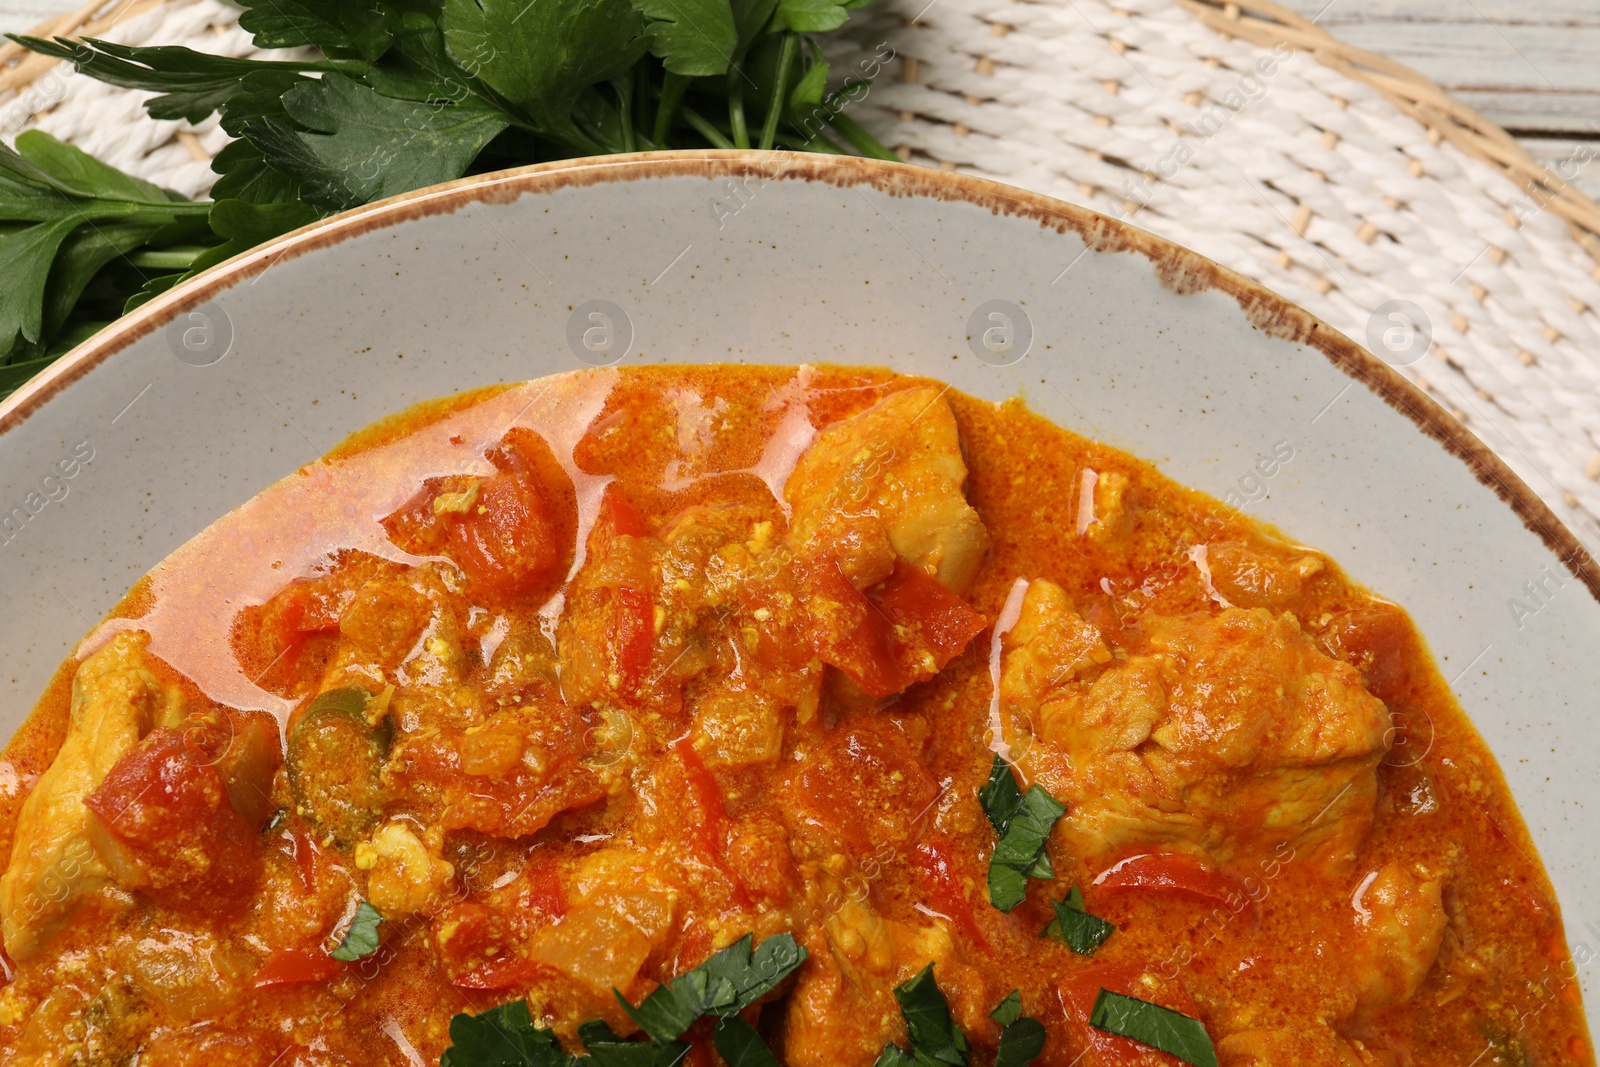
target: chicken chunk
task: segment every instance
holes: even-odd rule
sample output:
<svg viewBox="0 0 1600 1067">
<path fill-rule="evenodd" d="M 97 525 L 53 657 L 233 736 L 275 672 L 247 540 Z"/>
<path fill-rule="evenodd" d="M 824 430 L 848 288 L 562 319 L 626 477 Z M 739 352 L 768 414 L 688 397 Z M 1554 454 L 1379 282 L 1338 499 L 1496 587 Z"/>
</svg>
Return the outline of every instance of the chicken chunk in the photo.
<svg viewBox="0 0 1600 1067">
<path fill-rule="evenodd" d="M 224 914 L 255 890 L 261 869 L 258 829 L 269 802 L 268 791 L 279 760 L 276 722 L 264 713 L 246 717 L 213 712 L 189 717 L 177 728 L 158 727 L 116 762 L 102 782 L 82 800 L 89 813 L 87 832 L 96 853 L 121 889 L 136 890 L 165 905 L 199 913 Z"/>
<path fill-rule="evenodd" d="M 888 577 L 896 556 L 936 577 L 948 588 L 961 593 L 971 584 L 990 542 L 982 520 L 963 495 L 967 472 L 953 411 L 938 388 L 926 386 L 893 393 L 866 411 L 827 427 L 801 458 L 783 490 L 793 510 L 789 544 L 802 554 L 825 553 L 837 556 L 856 588 L 865 588 Z"/>
<path fill-rule="evenodd" d="M 947 997 L 955 1023 L 968 1035 L 986 1034 L 991 1027 L 987 1014 L 999 992 L 989 989 L 983 975 L 965 960 L 943 921 L 915 925 L 882 918 L 869 904 L 846 899 L 806 942 L 811 955 L 800 970 L 786 1011 L 784 1061 L 794 1067 L 870 1067 L 889 1041 L 906 1044 L 905 1020 L 893 993 L 895 986 L 915 976 L 925 966 L 932 962 L 940 991 Z"/>
<path fill-rule="evenodd" d="M 1014 705 L 1037 707 L 1052 688 L 1073 680 L 1083 673 L 1109 664 L 1113 658 L 1098 631 L 1075 612 L 1064 590 L 1046 579 L 1032 582 L 1025 596 L 1021 615 L 1006 637 L 1007 654 L 1004 663 L 1002 690 L 1006 700 Z"/>
<path fill-rule="evenodd" d="M 182 713 L 177 692 L 164 688 L 147 667 L 143 650 L 149 639 L 140 633 L 122 633 L 84 661 L 73 679 L 68 733 L 53 763 L 42 775 L 21 809 L 9 867 L 0 879 L 0 922 L 6 951 L 15 961 L 30 958 L 83 898 L 108 881 L 109 873 L 90 843 L 84 797 L 100 785 L 115 764 L 155 726 L 176 721 Z"/>
<path fill-rule="evenodd" d="M 454 866 L 439 855 L 441 843 L 433 834 L 426 843 L 407 822 L 394 818 L 378 829 L 368 841 L 357 844 L 354 853 L 355 867 L 368 873 L 367 899 L 387 918 L 393 919 L 419 913 L 426 914 L 438 909 L 448 898 L 454 884 Z"/>
<path fill-rule="evenodd" d="M 1393 1067 L 1396 1059 L 1386 1051 L 1367 1048 L 1363 1043 L 1341 1037 L 1326 1026 L 1314 1025 L 1306 1028 L 1258 1029 L 1231 1034 L 1217 1043 L 1216 1050 L 1222 1067 L 1277 1067 L 1284 1064 L 1326 1064 L 1330 1067 Z"/>
<path fill-rule="evenodd" d="M 784 721 L 771 701 L 758 692 L 716 687 L 696 703 L 692 737 L 707 766 L 737 768 L 774 764 L 781 754 Z"/>
<path fill-rule="evenodd" d="M 1076 516 L 1076 528 L 1079 535 L 1109 547 L 1121 545 L 1133 531 L 1138 511 L 1138 491 L 1127 474 L 1117 470 L 1095 471 L 1087 468 L 1079 473 L 1079 487 Z"/>
<path fill-rule="evenodd" d="M 1365 690 L 1355 669 L 1322 655 L 1288 615 L 1276 616 L 1265 610 L 1228 609 L 1215 616 L 1143 619 L 1150 651 L 1114 658 L 1057 587 L 1039 580 L 1029 588 L 1018 624 L 1005 638 L 1001 706 L 1017 742 L 1030 727 L 1042 744 L 1025 751 L 1024 767 L 1070 807 L 1062 824 L 1077 853 L 1090 862 L 1148 847 L 1198 851 L 1225 865 L 1259 859 L 1284 842 L 1316 861 L 1347 869 L 1373 820 L 1377 788 L 1376 768 L 1387 750 L 1389 720 L 1383 704 Z"/>
<path fill-rule="evenodd" d="M 1361 879 L 1352 897 L 1360 955 L 1367 957 L 1367 965 L 1351 972 L 1362 976 L 1362 986 L 1356 990 L 1358 1013 L 1374 1011 L 1413 998 L 1437 960 L 1442 944 L 1447 918 L 1442 902 L 1442 883 L 1436 878 L 1424 878 L 1399 865 L 1389 864 Z"/>
</svg>

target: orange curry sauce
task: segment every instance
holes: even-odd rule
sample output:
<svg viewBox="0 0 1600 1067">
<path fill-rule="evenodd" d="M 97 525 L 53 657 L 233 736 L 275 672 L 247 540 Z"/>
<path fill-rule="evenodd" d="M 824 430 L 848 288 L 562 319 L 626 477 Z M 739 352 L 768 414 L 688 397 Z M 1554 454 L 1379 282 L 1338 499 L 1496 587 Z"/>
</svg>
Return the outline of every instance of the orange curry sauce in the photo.
<svg viewBox="0 0 1600 1067">
<path fill-rule="evenodd" d="M 928 382 L 865 369 L 710 367 L 588 372 L 428 404 L 364 432 L 212 527 L 141 583 L 59 676 L 4 756 L 0 898 L 8 981 L 0 992 L 0 1064 L 313 1065 L 437 1063 L 453 1016 L 520 999 L 575 1052 L 577 1024 L 597 1017 L 632 1033 L 611 989 L 634 1002 L 741 937 L 792 933 L 810 957 L 768 1001 L 746 1012 L 784 1064 L 866 1066 L 907 1032 L 892 990 L 930 964 L 979 1065 L 992 1062 L 1000 1027 L 987 1016 L 1013 988 L 1049 1034 L 1039 1065 L 1177 1064 L 1177 1059 L 1087 1026 L 1102 987 L 1201 1018 L 1224 1065 L 1593 1064 L 1557 905 L 1505 784 L 1402 611 L 1349 582 L 1332 562 L 1113 449 L 1072 435 L 1011 402 L 992 406 Z M 1067 808 L 1047 847 L 1055 879 L 1033 878 L 1010 914 L 991 905 L 985 879 L 996 836 L 978 800 L 997 748 Z M 1090 957 L 1040 935 L 1071 886 L 1117 931 Z M 383 913 L 378 951 L 350 963 L 331 958 L 363 899 Z M 687 1064 L 721 1063 L 701 1026 Z"/>
</svg>

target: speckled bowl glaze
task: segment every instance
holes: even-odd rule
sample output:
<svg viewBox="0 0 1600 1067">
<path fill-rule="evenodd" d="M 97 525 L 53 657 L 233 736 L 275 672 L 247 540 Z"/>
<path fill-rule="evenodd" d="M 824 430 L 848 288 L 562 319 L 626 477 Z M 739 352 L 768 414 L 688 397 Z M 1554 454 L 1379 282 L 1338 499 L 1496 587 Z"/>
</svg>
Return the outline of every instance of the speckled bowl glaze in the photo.
<svg viewBox="0 0 1600 1067">
<path fill-rule="evenodd" d="M 1485 447 L 1386 366 L 1295 306 L 1197 255 L 1085 210 L 967 177 L 857 159 L 718 152 L 614 157 L 489 175 L 430 189 L 338 216 L 252 251 L 163 296 L 96 336 L 0 407 L 0 686 L 7 734 L 23 719 L 60 661 L 139 576 L 210 522 L 358 428 L 415 402 L 479 385 L 531 378 L 588 364 L 722 361 L 871 363 L 938 377 L 983 398 L 1018 396 L 1064 426 L 1155 462 L 1171 477 L 1230 502 L 1332 555 L 1357 579 L 1408 608 L 1504 770 L 1560 894 L 1582 982 L 1600 948 L 1600 782 L 1593 763 L 1591 706 L 1600 687 L 1600 570 L 1572 536 Z M 0 766 L 0 789 L 19 783 Z"/>
</svg>

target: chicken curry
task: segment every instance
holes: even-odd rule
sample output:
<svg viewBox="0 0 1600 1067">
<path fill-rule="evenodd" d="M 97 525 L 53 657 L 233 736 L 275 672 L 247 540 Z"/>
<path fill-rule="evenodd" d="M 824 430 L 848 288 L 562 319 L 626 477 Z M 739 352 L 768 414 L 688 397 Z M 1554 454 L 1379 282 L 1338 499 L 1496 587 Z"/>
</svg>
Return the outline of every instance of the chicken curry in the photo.
<svg viewBox="0 0 1600 1067">
<path fill-rule="evenodd" d="M 1555 899 L 1506 787 L 1403 610 L 1351 583 L 1333 562 L 1125 454 L 1054 427 L 1015 401 L 991 405 L 927 380 L 858 368 L 713 367 L 586 371 L 428 404 L 367 430 L 215 524 L 143 580 L 68 662 L 0 763 L 1 1064 L 298 1067 L 368 1064 L 561 1065 L 1253 1065 L 1593 1064 L 1573 966 Z"/>
</svg>

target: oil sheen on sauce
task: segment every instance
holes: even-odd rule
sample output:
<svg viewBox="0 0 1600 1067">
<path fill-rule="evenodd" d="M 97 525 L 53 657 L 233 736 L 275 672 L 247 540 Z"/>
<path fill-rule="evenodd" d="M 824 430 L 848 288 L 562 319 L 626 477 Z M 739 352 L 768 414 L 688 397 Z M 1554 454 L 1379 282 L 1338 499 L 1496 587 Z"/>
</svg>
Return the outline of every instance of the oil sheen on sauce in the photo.
<svg viewBox="0 0 1600 1067">
<path fill-rule="evenodd" d="M 405 565 L 426 561 L 394 546 L 382 524 L 426 479 L 452 475 L 485 476 L 494 472 L 484 453 L 514 428 L 528 428 L 542 436 L 577 489 L 578 544 L 568 580 L 583 567 L 586 541 L 611 476 L 586 473 L 573 459 L 577 444 L 592 431 L 620 378 L 612 369 L 574 371 L 517 385 L 384 443 L 345 456 L 315 461 L 260 493 L 179 548 L 149 575 L 150 610 L 136 618 L 114 617 L 97 627 L 80 645 L 76 658 L 85 659 L 118 632 L 137 629 L 150 634 L 149 649 L 213 700 L 240 710 L 270 712 L 285 724 L 293 703 L 263 688 L 242 669 L 230 639 L 242 611 L 265 602 L 292 580 L 317 574 L 337 553 L 354 550 Z M 765 484 L 784 510 L 782 487 L 816 432 L 808 411 L 814 371 L 803 364 L 763 404 L 776 421 L 758 461 L 747 468 L 708 473 L 752 475 Z M 538 612 L 551 631 L 563 605 L 559 590 Z M 696 478 L 673 470 L 664 487 L 681 490 Z M 318 522 L 278 521 L 281 516 L 313 516 Z"/>
</svg>

